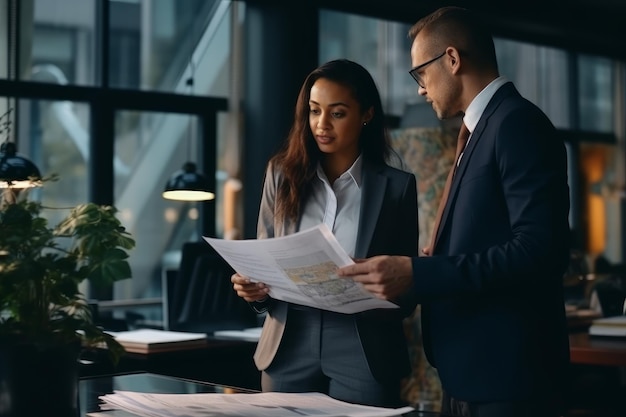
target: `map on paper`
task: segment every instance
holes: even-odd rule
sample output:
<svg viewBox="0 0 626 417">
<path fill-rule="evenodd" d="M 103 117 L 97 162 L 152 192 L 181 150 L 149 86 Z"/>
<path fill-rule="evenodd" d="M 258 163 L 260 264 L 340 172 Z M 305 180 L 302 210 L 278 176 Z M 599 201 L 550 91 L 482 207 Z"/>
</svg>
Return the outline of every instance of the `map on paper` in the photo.
<svg viewBox="0 0 626 417">
<path fill-rule="evenodd" d="M 332 233 L 323 223 L 316 227 L 287 236 L 269 239 L 227 240 L 203 237 L 229 263 L 234 270 L 256 282 L 264 282 L 270 289 L 270 296 L 276 299 L 342 313 L 353 313 L 378 308 L 399 308 L 395 304 L 378 298 L 350 279 L 337 277 L 336 271 L 338 267 L 353 264 L 352 260 L 339 244 Z"/>
<path fill-rule="evenodd" d="M 327 306 L 337 306 L 370 298 L 371 296 L 363 293 L 363 289 L 358 284 L 351 280 L 339 278 L 335 273 L 338 266 L 334 262 L 324 260 L 323 252 L 287 262 L 282 265 L 279 262 L 285 273 L 300 289 L 304 295 L 319 301 Z M 294 262 L 301 266 L 291 267 Z"/>
</svg>

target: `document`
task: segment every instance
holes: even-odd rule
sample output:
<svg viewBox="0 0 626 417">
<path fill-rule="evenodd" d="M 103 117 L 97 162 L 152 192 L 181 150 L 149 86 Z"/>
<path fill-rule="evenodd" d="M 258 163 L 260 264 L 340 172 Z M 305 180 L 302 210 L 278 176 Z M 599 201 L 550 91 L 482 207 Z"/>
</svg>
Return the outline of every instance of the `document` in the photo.
<svg viewBox="0 0 626 417">
<path fill-rule="evenodd" d="M 99 397 L 104 402 L 100 406 L 101 410 L 121 409 L 140 416 L 163 417 L 251 416 L 260 417 L 383 417 L 400 416 L 404 413 L 413 411 L 413 407 L 404 407 L 395 409 L 358 405 L 336 400 L 326 395 L 318 393 L 237 393 L 229 394 L 209 393 L 187 394 L 157 394 L 122 391 L 117 391 Z"/>
<path fill-rule="evenodd" d="M 115 332 L 108 331 L 124 348 L 127 352 L 138 353 L 150 353 L 188 349 L 199 348 L 207 345 L 207 335 L 203 333 L 196 333 L 180 332 L 151 329 L 138 329 L 129 331 Z"/>
<path fill-rule="evenodd" d="M 241 330 L 217 330 L 213 332 L 213 336 L 220 338 L 224 338 L 257 342 L 259 341 L 262 330 L 262 327 L 256 327 L 252 328 L 248 328 Z"/>
<path fill-rule="evenodd" d="M 613 316 L 593 320 L 591 325 L 589 328 L 589 334 L 592 336 L 605 336 L 622 337 L 626 337 L 626 316 Z"/>
<path fill-rule="evenodd" d="M 338 242 L 333 234 L 323 223 L 315 227 L 288 236 L 266 239 L 228 240 L 203 237 L 239 274 L 249 277 L 253 282 L 263 282 L 270 288 L 269 295 L 275 299 L 312 307 L 343 313 L 354 313 L 377 308 L 399 308 L 395 303 L 379 299 L 349 278 L 341 278 L 335 273 L 338 267 L 349 265 L 354 263 Z"/>
</svg>

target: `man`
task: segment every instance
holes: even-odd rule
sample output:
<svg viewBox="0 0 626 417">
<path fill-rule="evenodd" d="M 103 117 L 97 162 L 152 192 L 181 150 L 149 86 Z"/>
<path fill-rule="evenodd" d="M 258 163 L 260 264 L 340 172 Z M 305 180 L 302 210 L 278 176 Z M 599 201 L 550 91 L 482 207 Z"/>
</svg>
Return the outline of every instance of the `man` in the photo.
<svg viewBox="0 0 626 417">
<path fill-rule="evenodd" d="M 461 114 L 471 136 L 458 139 L 464 142 L 450 175 L 449 194 L 441 201 L 440 220 L 433 231 L 434 240 L 421 257 L 377 256 L 338 270 L 340 275 L 350 277 L 381 298 L 391 299 L 412 290 L 421 302 L 424 346 L 429 361 L 438 370 L 444 393 L 442 412 L 457 416 L 503 417 L 512 416 L 560 416 L 560 397 L 569 360 L 569 350 L 563 298 L 562 277 L 568 261 L 569 201 L 565 146 L 556 136 L 554 126 L 538 108 L 520 96 L 513 84 L 499 75 L 492 37 L 465 8 L 445 7 L 420 20 L 410 29 L 412 68 L 411 74 L 419 85 L 418 93 L 427 98 L 440 120 Z"/>
</svg>

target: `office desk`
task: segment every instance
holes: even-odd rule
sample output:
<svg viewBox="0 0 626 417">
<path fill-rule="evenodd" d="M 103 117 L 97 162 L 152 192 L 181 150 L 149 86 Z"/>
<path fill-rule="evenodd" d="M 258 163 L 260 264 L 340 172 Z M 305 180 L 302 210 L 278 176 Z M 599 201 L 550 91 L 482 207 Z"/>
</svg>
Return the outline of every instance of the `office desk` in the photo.
<svg viewBox="0 0 626 417">
<path fill-rule="evenodd" d="M 626 339 L 614 338 L 606 338 L 590 337 L 587 332 L 578 332 L 569 334 L 570 348 L 570 362 L 576 364 L 596 365 L 611 366 L 626 366 Z"/>
<path fill-rule="evenodd" d="M 99 412 L 98 397 L 105 394 L 111 393 L 115 390 L 120 390 L 155 393 L 245 393 L 254 391 L 214 384 L 200 382 L 148 373 L 136 373 L 132 374 L 115 375 L 81 378 L 79 386 L 80 416 L 84 417 L 91 413 Z M 405 417 L 439 417 L 440 413 L 414 411 L 403 415 Z M 128 417 L 134 415 L 124 411 L 108 411 L 102 415 L 108 417 Z"/>
<path fill-rule="evenodd" d="M 623 400 L 626 395 L 626 381 L 624 377 L 624 370 L 626 366 L 626 340 L 617 338 L 608 338 L 590 337 L 587 330 L 569 334 L 570 348 L 570 357 L 569 392 L 566 399 L 570 412 L 567 416 L 614 417 L 626 416 L 626 405 Z"/>
<path fill-rule="evenodd" d="M 253 354 L 257 343 L 235 340 L 222 340 L 210 338 L 206 346 L 195 348 L 153 353 L 127 353 L 122 356 L 118 365 L 114 367 L 107 358 L 105 351 L 99 352 L 97 357 L 93 359 L 93 363 L 82 367 L 81 372 L 81 377 L 96 377 L 102 375 L 142 372 L 169 376 L 198 381 L 211 381 L 218 384 L 235 386 L 255 390 L 260 389 L 260 374 L 253 362 Z"/>
</svg>

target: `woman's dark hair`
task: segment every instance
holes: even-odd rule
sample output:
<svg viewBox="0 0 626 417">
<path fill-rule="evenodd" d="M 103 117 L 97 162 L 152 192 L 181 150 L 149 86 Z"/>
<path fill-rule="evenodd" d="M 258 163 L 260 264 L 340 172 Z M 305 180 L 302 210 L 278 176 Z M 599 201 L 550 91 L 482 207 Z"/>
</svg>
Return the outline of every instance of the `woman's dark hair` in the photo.
<svg viewBox="0 0 626 417">
<path fill-rule="evenodd" d="M 277 191 L 277 216 L 294 220 L 298 217 L 301 205 L 311 192 L 311 181 L 316 174 L 317 165 L 322 155 L 315 141 L 309 125 L 310 102 L 310 91 L 316 81 L 323 78 L 342 85 L 348 88 L 359 105 L 362 114 L 371 108 L 373 109 L 373 117 L 362 130 L 359 140 L 359 145 L 363 160 L 374 163 L 384 163 L 392 152 L 388 133 L 385 126 L 385 118 L 378 89 L 370 73 L 361 65 L 346 59 L 339 59 L 325 63 L 311 72 L 306 78 L 299 92 L 295 110 L 294 121 L 282 149 L 270 161 L 281 170 L 284 180 Z"/>
</svg>

